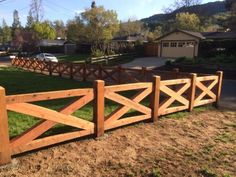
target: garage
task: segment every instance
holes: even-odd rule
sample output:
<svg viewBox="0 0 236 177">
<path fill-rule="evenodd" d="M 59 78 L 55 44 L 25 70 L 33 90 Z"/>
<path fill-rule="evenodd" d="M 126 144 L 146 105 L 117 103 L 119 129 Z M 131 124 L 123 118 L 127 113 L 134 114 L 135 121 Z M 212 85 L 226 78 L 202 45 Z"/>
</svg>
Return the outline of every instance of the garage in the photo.
<svg viewBox="0 0 236 177">
<path fill-rule="evenodd" d="M 162 36 L 156 40 L 159 42 L 160 49 L 158 52 L 158 56 L 166 58 L 173 58 L 184 57 L 193 58 L 198 56 L 198 48 L 200 40 L 205 39 L 202 35 L 201 33 L 188 31 L 182 30 L 176 30 L 172 32 Z"/>
</svg>

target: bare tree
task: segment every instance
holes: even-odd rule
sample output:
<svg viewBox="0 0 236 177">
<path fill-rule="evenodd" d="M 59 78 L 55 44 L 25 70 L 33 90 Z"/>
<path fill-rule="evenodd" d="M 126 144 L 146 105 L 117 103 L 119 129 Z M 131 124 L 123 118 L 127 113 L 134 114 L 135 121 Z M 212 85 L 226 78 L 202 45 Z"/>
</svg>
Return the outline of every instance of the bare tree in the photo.
<svg viewBox="0 0 236 177">
<path fill-rule="evenodd" d="M 163 7 L 163 11 L 166 13 L 170 13 L 177 9 L 181 8 L 182 7 L 188 7 L 201 4 L 202 0 L 174 0 L 176 1 L 172 4 L 168 6 L 170 7 Z"/>
<path fill-rule="evenodd" d="M 42 0 L 31 0 L 30 9 L 30 10 L 32 14 L 32 18 L 33 16 L 34 21 L 38 22 L 42 20 L 43 16 L 43 13 Z"/>
</svg>

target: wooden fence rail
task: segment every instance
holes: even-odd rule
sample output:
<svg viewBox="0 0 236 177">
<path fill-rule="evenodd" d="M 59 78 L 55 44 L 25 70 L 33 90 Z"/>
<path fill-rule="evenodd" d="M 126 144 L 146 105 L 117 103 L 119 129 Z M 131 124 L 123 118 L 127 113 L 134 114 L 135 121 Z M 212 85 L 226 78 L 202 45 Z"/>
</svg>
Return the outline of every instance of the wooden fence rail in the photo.
<svg viewBox="0 0 236 177">
<path fill-rule="evenodd" d="M 12 60 L 12 66 L 14 66 L 26 70 L 39 73 L 47 74 L 51 76 L 55 75 L 72 79 L 86 81 L 103 80 L 107 82 L 105 83 L 116 84 L 134 83 L 141 82 L 152 81 L 152 77 L 155 75 L 161 76 L 163 80 L 181 78 L 187 78 L 191 77 L 189 73 L 184 73 L 177 70 L 171 71 L 164 71 L 148 69 L 144 67 L 141 69 L 136 69 L 124 68 L 120 66 L 114 67 L 110 67 L 98 65 L 91 65 L 74 63 L 64 62 L 60 62 L 56 63 L 52 62 L 40 61 L 34 59 L 20 58 L 16 58 Z"/>
<path fill-rule="evenodd" d="M 196 74 L 190 74 L 191 77 L 187 78 L 167 80 L 161 80 L 161 76 L 152 76 L 152 82 L 143 82 L 109 86 L 105 86 L 105 82 L 101 80 L 94 81 L 94 87 L 86 89 L 78 89 L 58 91 L 12 95 L 5 96 L 5 89 L 0 86 L 0 165 L 10 163 L 12 154 L 14 155 L 52 145 L 77 138 L 89 135 L 93 135 L 97 137 L 102 136 L 107 130 L 130 124 L 141 121 L 148 120 L 154 122 L 158 120 L 158 116 L 164 115 L 184 110 L 192 111 L 193 107 L 213 103 L 217 106 L 220 98 L 223 72 L 217 72 L 216 75 L 196 77 Z M 8 118 L 7 111 L 11 111 L 31 116 L 40 119 L 41 121 L 23 133 L 9 140 Z M 41 101 L 58 99 L 71 97 L 76 98 L 70 103 L 57 111 L 33 104 L 34 102 Z M 61 124 L 73 127 L 77 129 L 72 132 L 49 136 L 43 138 L 40 136 L 57 124 Z M 93 101 L 93 117 L 91 122 L 74 116 L 72 114 L 86 105 Z M 24 60 L 14 60 L 22 66 L 35 69 L 39 67 L 43 70 L 49 67 L 39 62 L 36 63 Z M 106 104 L 105 100 L 110 100 L 117 103 L 119 107 L 108 115 L 105 116 Z M 125 96 L 120 92 L 138 91 L 134 96 Z M 62 73 L 72 69 L 63 66 L 59 68 Z M 75 71 L 73 67 L 73 72 L 77 72 L 82 75 L 83 68 Z M 150 104 L 146 105 L 142 101 L 146 99 Z M 136 114 L 130 114 L 130 110 L 135 110 Z"/>
</svg>

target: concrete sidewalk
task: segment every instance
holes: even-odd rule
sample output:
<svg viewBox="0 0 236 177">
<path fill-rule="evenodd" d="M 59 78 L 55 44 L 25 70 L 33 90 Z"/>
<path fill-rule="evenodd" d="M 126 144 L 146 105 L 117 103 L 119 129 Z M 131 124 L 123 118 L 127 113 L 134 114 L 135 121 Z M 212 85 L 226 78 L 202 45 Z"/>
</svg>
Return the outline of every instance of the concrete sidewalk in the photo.
<svg viewBox="0 0 236 177">
<path fill-rule="evenodd" d="M 165 63 L 167 60 L 167 59 L 155 57 L 146 57 L 142 58 L 137 58 L 132 61 L 132 62 L 121 65 L 126 68 L 137 68 L 146 67 L 150 69 L 158 67 L 165 65 Z"/>
</svg>

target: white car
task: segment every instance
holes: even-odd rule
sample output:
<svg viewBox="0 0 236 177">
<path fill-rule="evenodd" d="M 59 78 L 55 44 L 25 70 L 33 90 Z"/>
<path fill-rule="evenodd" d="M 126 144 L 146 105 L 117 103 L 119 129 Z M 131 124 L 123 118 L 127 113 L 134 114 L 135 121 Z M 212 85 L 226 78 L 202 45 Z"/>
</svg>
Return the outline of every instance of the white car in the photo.
<svg viewBox="0 0 236 177">
<path fill-rule="evenodd" d="M 54 55 L 47 53 L 41 53 L 37 55 L 36 54 L 36 58 L 41 61 L 45 61 L 58 62 L 58 60 Z"/>
</svg>

